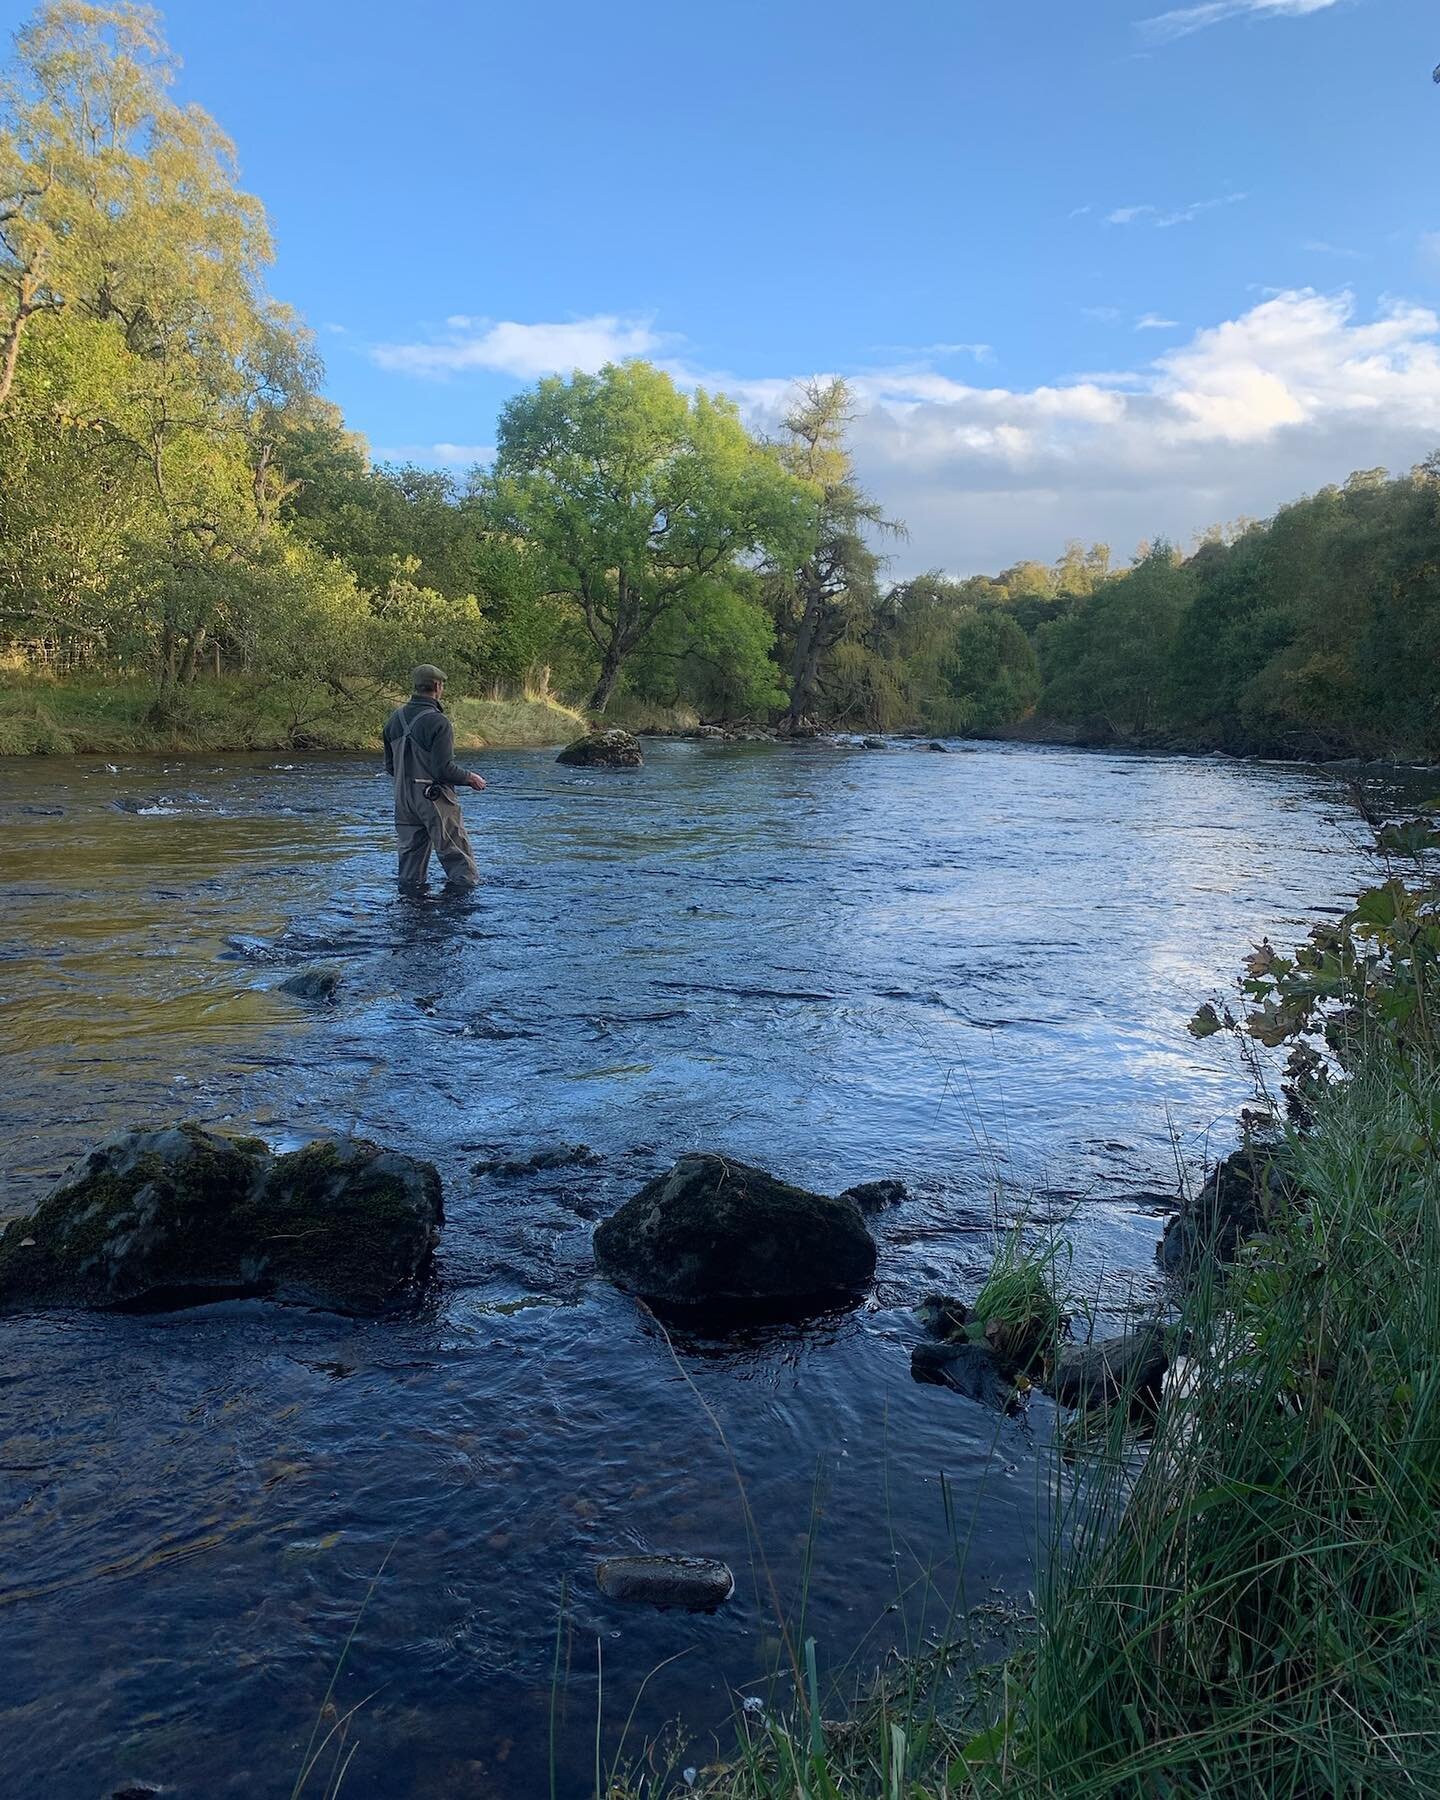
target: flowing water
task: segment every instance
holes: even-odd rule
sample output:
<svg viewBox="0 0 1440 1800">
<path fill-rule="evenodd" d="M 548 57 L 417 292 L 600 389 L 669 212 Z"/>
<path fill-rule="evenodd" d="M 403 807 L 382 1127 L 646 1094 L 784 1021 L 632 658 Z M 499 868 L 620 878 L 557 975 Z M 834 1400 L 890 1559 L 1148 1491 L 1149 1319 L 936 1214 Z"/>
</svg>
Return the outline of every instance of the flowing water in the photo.
<svg viewBox="0 0 1440 1800">
<path fill-rule="evenodd" d="M 385 784 L 358 758 L 0 763 L 0 1008 L 5 1136 L 0 1213 L 25 1211 L 86 1145 L 118 1125 L 185 1117 L 290 1144 L 349 1130 L 434 1160 L 444 1177 L 448 1221 L 428 1302 L 414 1317 L 364 1323 L 242 1301 L 171 1314 L 14 1317 L 0 1321 L 0 1721 L 7 1793 L 85 1800 L 146 1779 L 188 1796 L 289 1796 L 349 1634 L 335 1690 L 348 1797 L 548 1795 L 552 1715 L 559 1793 L 591 1791 L 597 1709 L 607 1757 L 648 1672 L 630 1742 L 682 1712 L 698 1732 L 682 1762 L 703 1764 L 777 1659 L 774 1595 L 794 1619 L 810 1553 L 807 1634 L 859 1669 L 950 1602 L 1025 1601 L 1049 1471 L 1046 1410 L 1008 1421 L 909 1377 L 913 1301 L 928 1290 L 973 1291 L 993 1255 L 995 1226 L 1024 1209 L 1074 1238 L 1072 1289 L 1113 1310 L 1152 1283 L 1158 1195 L 1230 1144 L 1245 1085 L 1217 1046 L 1190 1041 L 1183 1022 L 1263 932 L 1285 941 L 1355 888 L 1363 864 L 1336 779 L 1302 768 L 996 746 L 954 753 L 657 743 L 643 771 L 592 774 L 522 751 L 483 758 L 491 788 L 466 805 L 488 884 L 467 903 L 394 895 Z M 874 1303 L 847 1316 L 736 1342 L 676 1342 L 592 1273 L 592 1223 L 686 1148 L 715 1146 L 823 1190 L 899 1175 L 913 1197 L 877 1220 L 882 1262 Z M 738 1571 L 737 1597 L 713 1617 L 635 1612 L 600 1599 L 595 1560 L 636 1546 L 723 1555 Z M 583 1142 L 603 1161 L 509 1180 L 470 1173 L 475 1162 Z M 343 971 L 338 1003 L 317 1008 L 278 991 L 288 973 L 318 964 Z M 718 1425 L 744 1475 L 757 1548 Z"/>
</svg>

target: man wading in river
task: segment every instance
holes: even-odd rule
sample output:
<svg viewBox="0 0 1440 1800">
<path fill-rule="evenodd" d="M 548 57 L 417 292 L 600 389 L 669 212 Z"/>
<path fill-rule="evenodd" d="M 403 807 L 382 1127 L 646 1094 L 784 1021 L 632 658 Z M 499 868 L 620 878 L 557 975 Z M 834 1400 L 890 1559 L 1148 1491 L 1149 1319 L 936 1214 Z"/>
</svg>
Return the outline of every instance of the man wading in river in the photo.
<svg viewBox="0 0 1440 1800">
<path fill-rule="evenodd" d="M 386 773 L 394 780 L 399 884 L 402 890 L 423 890 L 432 848 L 439 858 L 451 889 L 474 888 L 480 879 L 454 789 L 464 786 L 480 792 L 487 786 L 479 775 L 466 771 L 455 762 L 453 728 L 441 705 L 445 674 L 432 665 L 421 665 L 412 672 L 412 698 L 390 715 L 383 732 Z"/>
</svg>

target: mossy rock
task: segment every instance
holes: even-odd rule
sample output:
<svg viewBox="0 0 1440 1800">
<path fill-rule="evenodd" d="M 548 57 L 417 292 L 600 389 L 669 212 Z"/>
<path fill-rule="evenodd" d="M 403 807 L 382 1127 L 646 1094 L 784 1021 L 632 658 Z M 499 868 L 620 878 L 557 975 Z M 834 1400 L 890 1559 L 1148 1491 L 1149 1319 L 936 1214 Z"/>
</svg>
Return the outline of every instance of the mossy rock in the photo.
<svg viewBox="0 0 1440 1800">
<path fill-rule="evenodd" d="M 618 1285 L 649 1300 L 672 1306 L 705 1307 L 755 1304 L 798 1309 L 858 1296 L 874 1277 L 877 1248 L 858 1207 L 849 1197 L 831 1198 L 791 1186 L 764 1171 L 713 1153 L 693 1153 L 680 1158 L 669 1172 L 650 1182 L 596 1230 L 595 1253 L 600 1270 Z"/>
<path fill-rule="evenodd" d="M 135 1128 L 104 1141 L 72 1170 L 30 1216 L 11 1222 L 0 1237 L 0 1311 L 57 1307 L 94 1309 L 191 1304 L 226 1296 L 255 1295 L 347 1313 L 379 1312 L 410 1294 L 427 1265 L 443 1218 L 439 1177 L 434 1167 L 361 1140 L 323 1141 L 277 1157 L 257 1138 L 229 1138 L 189 1123 L 158 1129 Z"/>
<path fill-rule="evenodd" d="M 567 745 L 557 756 L 557 762 L 564 765 L 593 768 L 637 768 L 643 766 L 643 752 L 639 739 L 623 729 L 612 728 L 594 732 Z"/>
</svg>

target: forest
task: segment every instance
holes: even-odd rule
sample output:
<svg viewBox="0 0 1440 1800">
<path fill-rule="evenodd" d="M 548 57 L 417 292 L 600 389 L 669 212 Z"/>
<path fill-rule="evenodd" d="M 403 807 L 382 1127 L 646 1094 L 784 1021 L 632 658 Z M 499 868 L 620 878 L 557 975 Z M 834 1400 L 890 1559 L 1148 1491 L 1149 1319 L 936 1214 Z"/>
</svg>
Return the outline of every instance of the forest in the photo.
<svg viewBox="0 0 1440 1800">
<path fill-rule="evenodd" d="M 821 727 L 979 735 L 1016 730 L 1104 741 L 1303 755 L 1440 754 L 1440 456 L 1398 477 L 1366 470 L 1261 520 L 1210 530 L 1187 553 L 1159 539 L 1120 563 L 1099 543 L 988 576 L 896 575 L 905 528 L 862 483 L 847 441 L 854 399 L 838 376 L 798 385 L 776 433 L 758 436 L 724 395 L 686 390 L 642 360 L 543 380 L 504 406 L 493 463 L 464 475 L 376 463 L 323 391 L 324 371 L 308 328 L 264 286 L 273 246 L 263 205 L 240 187 L 233 146 L 207 114 L 171 95 L 176 66 L 150 8 L 54 0 L 20 35 L 0 93 L 0 639 L 11 690 L 28 683 L 144 684 L 153 720 L 181 719 L 208 682 L 310 694 L 310 709 L 356 707 L 422 659 L 442 661 L 466 694 L 548 693 L 625 721 L 760 719 L 795 732 Z"/>
</svg>

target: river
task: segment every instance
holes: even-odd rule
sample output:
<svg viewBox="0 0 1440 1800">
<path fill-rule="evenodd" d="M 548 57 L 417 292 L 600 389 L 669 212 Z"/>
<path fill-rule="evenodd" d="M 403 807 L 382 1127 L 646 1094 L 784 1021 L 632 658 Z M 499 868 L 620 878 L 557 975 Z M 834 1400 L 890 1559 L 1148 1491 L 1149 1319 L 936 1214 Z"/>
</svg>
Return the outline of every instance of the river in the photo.
<svg viewBox="0 0 1440 1800">
<path fill-rule="evenodd" d="M 739 1695 L 756 1694 L 777 1656 L 770 1580 L 795 1624 L 809 1557 L 808 1632 L 836 1666 L 870 1667 L 889 1641 L 937 1623 L 963 1566 L 963 1603 L 1025 1602 L 1051 1463 L 1045 1406 L 1005 1421 L 908 1375 L 917 1297 L 978 1286 L 1001 1226 L 1020 1212 L 1073 1238 L 1072 1290 L 1111 1313 L 1150 1288 L 1160 1218 L 1148 1200 L 1229 1147 L 1247 1087 L 1218 1043 L 1193 1043 L 1184 1022 L 1263 932 L 1285 943 L 1356 887 L 1363 863 L 1337 778 L 1300 767 L 995 746 L 934 753 L 658 742 L 640 772 L 587 773 L 531 751 L 473 757 L 491 786 L 466 804 L 487 885 L 469 902 L 400 900 L 392 890 L 386 787 L 358 758 L 0 762 L 0 1035 L 5 1133 L 0 1213 L 25 1211 L 84 1147 L 115 1126 L 185 1117 L 290 1144 L 348 1130 L 434 1160 L 444 1177 L 448 1221 L 428 1302 L 414 1317 L 362 1323 L 242 1301 L 171 1314 L 8 1317 L 0 1331 L 0 1723 L 8 1792 L 87 1800 L 144 1780 L 188 1796 L 289 1796 L 338 1662 L 346 1800 L 546 1795 L 552 1711 L 560 1794 L 589 1792 L 598 1702 L 607 1757 L 641 1687 L 630 1745 L 682 1713 L 698 1731 L 681 1763 L 703 1766 Z M 882 1262 L 874 1302 L 846 1317 L 737 1342 L 667 1341 L 591 1268 L 592 1221 L 688 1147 L 718 1147 L 814 1188 L 898 1175 L 913 1197 L 877 1220 Z M 593 1584 L 596 1557 L 640 1546 L 723 1555 L 737 1569 L 737 1597 L 714 1617 L 636 1612 L 604 1603 Z M 514 1180 L 471 1174 L 476 1161 L 584 1142 L 603 1161 Z M 334 1006 L 307 1005 L 278 990 L 285 975 L 321 963 L 345 975 Z M 755 1550 L 719 1423 L 747 1486 Z"/>
</svg>

